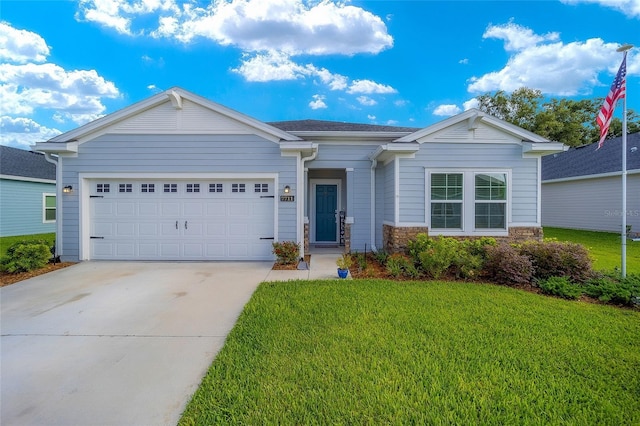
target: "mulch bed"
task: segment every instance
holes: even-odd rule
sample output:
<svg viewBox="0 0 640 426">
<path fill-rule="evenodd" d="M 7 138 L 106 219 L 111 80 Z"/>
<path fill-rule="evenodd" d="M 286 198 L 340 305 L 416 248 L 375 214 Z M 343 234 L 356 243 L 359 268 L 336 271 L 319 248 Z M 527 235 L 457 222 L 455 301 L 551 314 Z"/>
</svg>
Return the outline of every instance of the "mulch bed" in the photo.
<svg viewBox="0 0 640 426">
<path fill-rule="evenodd" d="M 35 270 L 27 272 L 15 273 L 0 272 L 0 287 L 3 287 L 24 280 L 38 276 L 50 272 L 70 266 L 76 264 L 73 262 L 59 262 L 57 263 L 51 263 L 40 269 Z"/>
<path fill-rule="evenodd" d="M 297 270 L 297 269 L 299 262 L 291 264 L 282 264 L 274 263 L 272 270 Z M 311 256 L 309 255 L 305 255 L 304 257 L 304 261 L 309 265 L 311 264 Z"/>
</svg>

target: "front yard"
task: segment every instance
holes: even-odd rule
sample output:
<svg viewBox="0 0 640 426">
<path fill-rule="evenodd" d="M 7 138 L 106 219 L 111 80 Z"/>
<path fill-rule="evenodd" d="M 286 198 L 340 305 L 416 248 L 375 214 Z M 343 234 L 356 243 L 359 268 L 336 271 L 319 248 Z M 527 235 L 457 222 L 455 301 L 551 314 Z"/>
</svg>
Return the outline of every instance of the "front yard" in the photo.
<svg viewBox="0 0 640 426">
<path fill-rule="evenodd" d="M 444 282 L 395 282 L 387 280 L 357 280 L 349 281 L 297 281 L 262 284 L 252 298 L 184 414 L 180 424 L 549 424 L 640 424 L 640 312 L 605 306 L 560 300 L 500 286 Z"/>
</svg>

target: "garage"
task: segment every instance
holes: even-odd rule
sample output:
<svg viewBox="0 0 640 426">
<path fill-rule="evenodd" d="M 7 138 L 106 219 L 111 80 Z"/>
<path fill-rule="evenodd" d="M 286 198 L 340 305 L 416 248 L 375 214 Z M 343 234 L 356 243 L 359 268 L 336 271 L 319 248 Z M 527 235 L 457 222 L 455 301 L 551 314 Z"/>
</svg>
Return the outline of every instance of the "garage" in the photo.
<svg viewBox="0 0 640 426">
<path fill-rule="evenodd" d="M 89 229 L 90 258 L 97 260 L 271 260 L 275 227 L 274 181 L 270 179 L 97 179 L 88 181 Z"/>
</svg>

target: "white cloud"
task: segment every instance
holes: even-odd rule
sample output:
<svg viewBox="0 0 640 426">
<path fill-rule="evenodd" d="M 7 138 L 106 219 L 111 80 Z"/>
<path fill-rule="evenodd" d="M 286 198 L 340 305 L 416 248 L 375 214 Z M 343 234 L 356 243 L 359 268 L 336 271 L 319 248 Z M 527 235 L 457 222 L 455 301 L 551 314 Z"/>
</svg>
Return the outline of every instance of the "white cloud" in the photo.
<svg viewBox="0 0 640 426">
<path fill-rule="evenodd" d="M 433 113 L 433 115 L 440 116 L 452 116 L 457 114 L 461 112 L 461 110 L 457 105 L 451 104 L 444 104 L 436 107 Z"/>
<path fill-rule="evenodd" d="M 308 54 L 315 55 L 334 54 L 353 55 L 359 53 L 377 53 L 392 46 L 393 42 L 382 19 L 368 11 L 341 1 L 326 0 L 317 2 L 308 2 L 301 0 L 216 0 L 203 7 L 189 0 L 81 0 L 76 19 L 90 21 L 128 35 L 143 33 L 160 38 L 174 38 L 186 44 L 199 37 L 211 40 L 221 45 L 235 46 L 246 52 L 259 52 L 267 50 L 277 50 L 291 54 Z M 154 28 L 131 28 L 153 20 L 148 16 L 157 17 L 158 26 Z"/>
<path fill-rule="evenodd" d="M 395 120 L 389 119 L 391 120 L 387 120 L 386 125 L 392 126 L 396 126 L 400 123 L 396 120 Z"/>
<path fill-rule="evenodd" d="M 627 16 L 633 18 L 640 18 L 640 0 L 559 0 L 563 3 L 568 4 L 574 4 L 584 3 L 597 4 L 602 6 L 611 8 L 621 12 Z"/>
<path fill-rule="evenodd" d="M 465 65 L 469 63 L 469 59 L 467 58 L 465 58 L 458 61 L 461 64 Z"/>
<path fill-rule="evenodd" d="M 0 116 L 0 145 L 10 146 L 24 149 L 28 148 L 35 143 L 48 140 L 60 134 L 62 131 L 45 127 L 28 118 L 22 117 L 15 118 L 7 116 Z"/>
<path fill-rule="evenodd" d="M 347 90 L 347 93 L 354 94 L 390 94 L 397 93 L 397 90 L 390 86 L 377 83 L 370 80 L 354 80 Z"/>
<path fill-rule="evenodd" d="M 377 104 L 377 101 L 369 97 L 365 96 L 360 96 L 356 98 L 358 102 L 362 105 L 367 106 L 373 106 Z"/>
<path fill-rule="evenodd" d="M 477 98 L 473 98 L 463 103 L 463 110 L 466 111 L 473 108 L 478 108 L 479 104 Z"/>
<path fill-rule="evenodd" d="M 597 75 L 604 70 L 614 75 L 621 60 L 620 54 L 614 50 L 619 46 L 614 43 L 605 43 L 600 37 L 566 44 L 559 40 L 555 33 L 543 36 L 536 35 L 529 29 L 510 23 L 505 25 L 489 27 L 483 36 L 487 38 L 497 38 L 505 41 L 505 49 L 512 54 L 503 69 L 469 79 L 468 91 L 472 93 L 482 93 L 500 90 L 511 92 L 523 86 L 539 90 L 548 95 L 572 96 L 580 94 L 591 94 L 594 87 L 609 84 L 600 82 Z M 637 59 L 630 54 L 628 61 L 628 70 L 629 74 L 640 68 L 640 57 Z"/>
<path fill-rule="evenodd" d="M 309 107 L 314 110 L 319 109 L 324 109 L 328 107 L 324 101 L 326 98 L 325 96 L 316 94 L 317 95 L 313 95 L 313 101 L 309 102 Z"/>
<path fill-rule="evenodd" d="M 6 22 L 0 22 L 0 61 L 21 64 L 29 62 L 44 62 L 50 51 L 44 39 L 39 35 L 29 31 L 16 29 Z"/>
<path fill-rule="evenodd" d="M 371 121 L 375 122 L 375 121 L 377 117 L 374 115 L 367 115 L 367 118 Z"/>
<path fill-rule="evenodd" d="M 405 100 L 396 100 L 395 102 L 394 100 L 394 105 L 398 107 L 402 107 L 407 105 L 409 103 Z"/>
</svg>

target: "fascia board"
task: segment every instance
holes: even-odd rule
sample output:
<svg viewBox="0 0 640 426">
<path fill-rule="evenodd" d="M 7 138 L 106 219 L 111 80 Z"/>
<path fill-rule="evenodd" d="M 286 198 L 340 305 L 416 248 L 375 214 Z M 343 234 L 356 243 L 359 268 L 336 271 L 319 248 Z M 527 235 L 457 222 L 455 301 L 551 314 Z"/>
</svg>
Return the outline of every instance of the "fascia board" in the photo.
<svg viewBox="0 0 640 426">
<path fill-rule="evenodd" d="M 40 142 L 36 143 L 33 149 L 35 151 L 44 153 L 65 154 L 76 154 L 78 151 L 78 141 L 71 141 L 69 142 Z"/>
<path fill-rule="evenodd" d="M 561 152 L 567 151 L 569 147 L 561 143 L 557 142 L 545 142 L 541 143 L 529 142 L 523 142 L 522 147 L 523 154 L 531 154 L 544 155 Z"/>
</svg>

